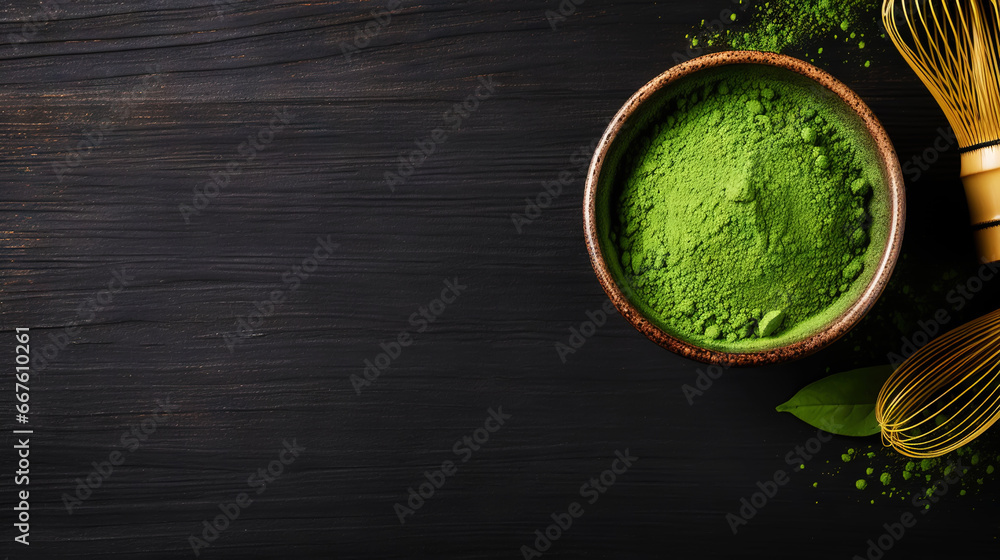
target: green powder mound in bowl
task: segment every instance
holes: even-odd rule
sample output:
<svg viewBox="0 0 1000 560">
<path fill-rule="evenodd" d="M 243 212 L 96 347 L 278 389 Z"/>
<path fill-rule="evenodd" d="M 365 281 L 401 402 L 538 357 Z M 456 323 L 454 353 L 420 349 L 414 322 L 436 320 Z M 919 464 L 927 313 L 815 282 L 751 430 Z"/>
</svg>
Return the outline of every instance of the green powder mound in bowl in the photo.
<svg viewBox="0 0 1000 560">
<path fill-rule="evenodd" d="M 890 222 L 888 188 L 876 147 L 860 118 L 835 94 L 795 72 L 765 65 L 737 64 L 704 70 L 671 84 L 632 129 L 624 146 L 609 153 L 606 195 L 599 198 L 598 228 L 611 273 L 645 317 L 670 335 L 703 348 L 724 352 L 756 352 L 785 346 L 811 337 L 851 307 L 872 280 L 887 243 Z"/>
</svg>

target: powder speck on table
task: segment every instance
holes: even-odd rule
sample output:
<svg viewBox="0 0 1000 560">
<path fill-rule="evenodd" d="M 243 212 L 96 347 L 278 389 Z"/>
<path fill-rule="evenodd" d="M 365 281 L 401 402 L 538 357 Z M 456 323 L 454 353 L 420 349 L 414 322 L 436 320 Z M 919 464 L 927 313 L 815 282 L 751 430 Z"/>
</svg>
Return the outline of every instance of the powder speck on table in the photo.
<svg viewBox="0 0 1000 560">
<path fill-rule="evenodd" d="M 823 313 L 848 292 L 867 266 L 873 183 L 878 181 L 870 155 L 837 111 L 818 100 L 815 88 L 771 77 L 773 73 L 739 68 L 681 86 L 659 119 L 631 147 L 620 173 L 621 190 L 612 237 L 619 249 L 622 269 L 636 297 L 670 333 L 713 349 L 738 350 L 769 345 L 768 339 L 794 330 L 799 323 Z"/>
<path fill-rule="evenodd" d="M 880 26 L 880 3 L 866 0 L 772 0 L 768 2 L 753 2 L 742 0 L 734 10 L 732 21 L 738 21 L 740 25 L 724 26 L 703 24 L 701 31 L 688 37 L 691 47 L 725 47 L 736 50 L 751 50 L 771 52 L 785 52 L 791 49 L 810 53 L 807 58 L 814 62 L 824 54 L 834 57 L 846 57 L 865 67 L 871 66 L 866 49 L 867 43 L 877 38 L 884 39 L 884 34 Z M 816 44 L 827 45 L 826 49 L 821 46 L 816 49 L 810 48 Z"/>
</svg>

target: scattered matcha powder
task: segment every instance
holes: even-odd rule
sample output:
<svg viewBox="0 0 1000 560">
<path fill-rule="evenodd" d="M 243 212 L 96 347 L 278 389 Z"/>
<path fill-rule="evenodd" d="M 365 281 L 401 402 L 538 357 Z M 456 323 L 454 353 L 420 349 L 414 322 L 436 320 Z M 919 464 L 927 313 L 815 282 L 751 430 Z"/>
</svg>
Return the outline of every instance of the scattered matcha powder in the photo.
<svg viewBox="0 0 1000 560">
<path fill-rule="evenodd" d="M 852 55 L 857 55 L 851 50 L 856 46 L 859 51 L 866 48 L 866 40 L 875 37 L 885 38 L 880 23 L 880 4 L 864 0 L 772 0 L 749 5 L 749 0 L 741 0 L 740 4 L 749 14 L 746 25 L 721 27 L 716 24 L 710 27 L 702 20 L 701 31 L 688 36 L 691 47 L 697 47 L 703 43 L 710 47 L 726 47 L 736 50 L 753 50 L 771 52 L 785 52 L 791 50 L 810 52 L 809 47 L 818 43 L 827 43 L 832 38 L 843 43 L 843 51 Z M 818 48 L 817 54 L 822 55 L 825 48 Z M 870 61 L 865 60 L 864 67 L 870 67 Z M 737 21 L 734 14 L 730 21 Z"/>
<path fill-rule="evenodd" d="M 920 498 L 932 495 L 937 488 L 935 483 L 943 478 L 956 476 L 956 463 L 970 470 L 952 486 L 957 486 L 956 493 L 961 496 L 972 494 L 982 495 L 980 487 L 986 485 L 986 475 L 994 475 L 995 469 L 993 465 L 975 467 L 970 465 L 975 461 L 976 466 L 983 462 L 981 455 L 973 450 L 974 445 L 982 447 L 983 442 L 979 440 L 944 457 L 917 461 L 909 460 L 890 449 L 877 447 L 856 451 L 851 447 L 841 457 L 844 463 L 851 463 L 853 459 L 858 459 L 866 465 L 843 464 L 834 467 L 833 472 L 822 472 L 818 474 L 837 478 L 850 477 L 856 489 L 864 491 L 869 487 L 869 478 L 877 472 L 881 490 L 879 495 L 891 500 L 912 501 L 918 493 Z M 918 470 L 920 474 L 912 482 L 892 484 L 898 473 L 904 481 L 911 481 Z M 854 478 L 863 473 L 866 478 Z M 818 488 L 818 482 L 813 482 L 813 488 Z M 874 505 L 875 500 L 869 500 L 865 499 Z"/>
</svg>

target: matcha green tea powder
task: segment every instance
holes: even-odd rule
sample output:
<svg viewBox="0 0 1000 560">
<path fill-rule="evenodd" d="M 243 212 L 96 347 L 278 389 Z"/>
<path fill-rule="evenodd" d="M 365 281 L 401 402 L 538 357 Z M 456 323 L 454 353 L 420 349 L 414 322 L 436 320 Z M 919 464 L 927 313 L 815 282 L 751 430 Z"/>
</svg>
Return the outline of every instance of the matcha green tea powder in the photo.
<svg viewBox="0 0 1000 560">
<path fill-rule="evenodd" d="M 884 35 L 880 25 L 880 1 L 864 0 L 771 0 L 767 2 L 754 2 L 743 0 L 732 9 L 733 13 L 728 24 L 711 26 L 703 22 L 701 31 L 688 36 L 690 47 L 722 47 L 737 50 L 753 50 L 779 53 L 792 51 L 814 62 L 822 58 L 840 57 L 850 59 L 863 66 L 870 66 L 870 50 L 874 43 L 884 44 Z"/>
<path fill-rule="evenodd" d="M 659 118 L 631 145 L 618 176 L 620 194 L 610 237 L 618 247 L 622 272 L 644 312 L 674 335 L 712 349 L 745 350 L 770 347 L 780 337 L 797 336 L 799 325 L 815 326 L 847 299 L 876 251 L 869 251 L 872 191 L 881 176 L 869 146 L 831 103 L 818 101 L 814 85 L 805 80 L 774 78 L 784 70 L 735 68 L 683 85 Z"/>
</svg>

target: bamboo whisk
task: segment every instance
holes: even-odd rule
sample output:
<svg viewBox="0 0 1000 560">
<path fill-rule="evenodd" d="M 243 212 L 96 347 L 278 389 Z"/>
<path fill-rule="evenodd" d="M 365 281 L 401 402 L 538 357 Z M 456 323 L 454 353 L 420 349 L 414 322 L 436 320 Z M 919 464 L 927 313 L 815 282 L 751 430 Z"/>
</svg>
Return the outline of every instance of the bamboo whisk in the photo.
<svg viewBox="0 0 1000 560">
<path fill-rule="evenodd" d="M 1000 131 L 1000 80 L 997 75 L 1000 58 L 1000 7 L 997 0 L 883 0 L 882 17 L 889 36 L 904 58 L 931 92 L 943 110 L 957 137 L 961 153 L 961 176 L 964 183 L 977 244 L 982 259 L 989 262 L 1000 260 Z"/>
<path fill-rule="evenodd" d="M 965 445 L 983 433 L 1000 418 L 1000 309 L 937 337 L 902 363 L 881 389 L 876 405 L 876 418 L 882 429 L 883 442 L 904 455 L 915 458 L 929 458 L 938 457 Z"/>
</svg>

